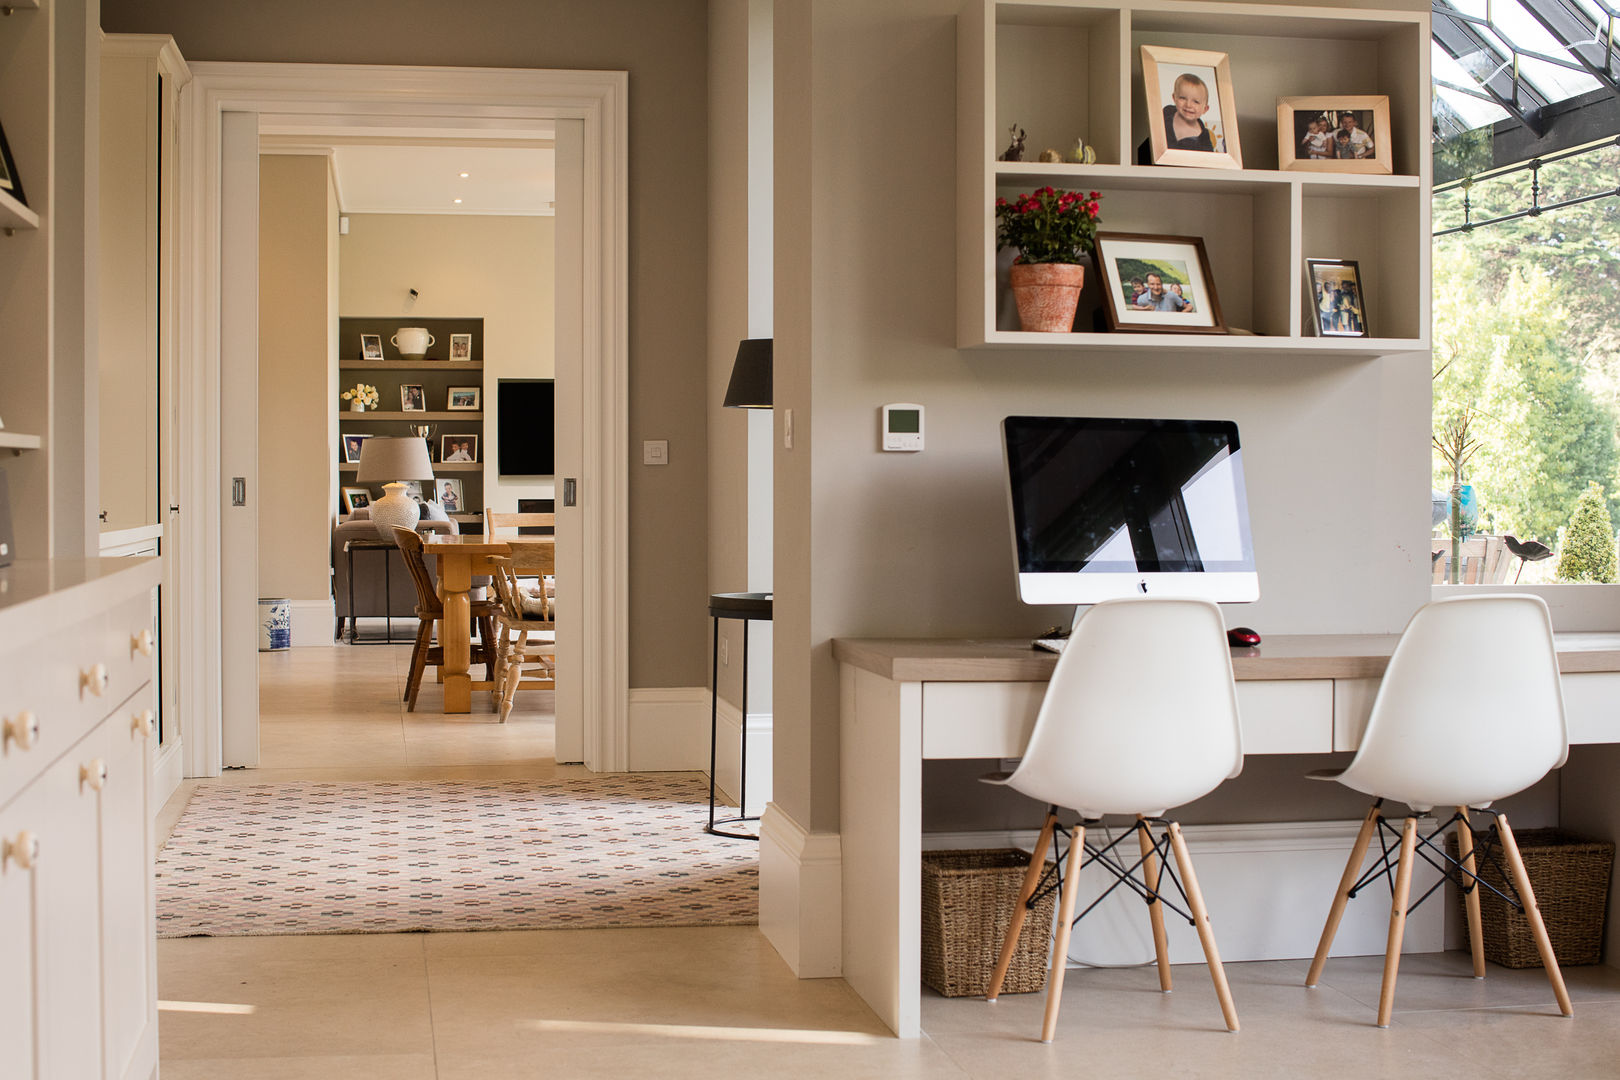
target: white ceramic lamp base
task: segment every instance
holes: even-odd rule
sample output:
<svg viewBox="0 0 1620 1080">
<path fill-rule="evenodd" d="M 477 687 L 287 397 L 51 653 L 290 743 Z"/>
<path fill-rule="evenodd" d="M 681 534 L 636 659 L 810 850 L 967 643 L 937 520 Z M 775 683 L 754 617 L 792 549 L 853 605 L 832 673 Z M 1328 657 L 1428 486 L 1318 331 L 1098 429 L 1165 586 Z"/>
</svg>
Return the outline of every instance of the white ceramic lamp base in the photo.
<svg viewBox="0 0 1620 1080">
<path fill-rule="evenodd" d="M 384 484 L 385 496 L 370 504 L 371 519 L 375 524 L 380 536 L 389 540 L 394 540 L 392 529 L 398 527 L 414 530 L 420 519 L 420 506 L 415 500 L 405 495 L 405 484 L 398 481 Z"/>
</svg>

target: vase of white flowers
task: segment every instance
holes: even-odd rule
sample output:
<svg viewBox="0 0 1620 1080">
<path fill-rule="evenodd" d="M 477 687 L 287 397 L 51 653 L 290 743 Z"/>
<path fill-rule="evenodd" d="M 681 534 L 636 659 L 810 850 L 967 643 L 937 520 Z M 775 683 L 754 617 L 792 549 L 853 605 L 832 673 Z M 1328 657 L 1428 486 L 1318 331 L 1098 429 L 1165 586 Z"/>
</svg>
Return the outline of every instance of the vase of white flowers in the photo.
<svg viewBox="0 0 1620 1080">
<path fill-rule="evenodd" d="M 375 409 L 378 403 L 379 397 L 376 387 L 359 382 L 354 388 L 344 391 L 341 395 L 342 399 L 349 401 L 349 411 L 363 412 L 369 409 Z"/>
</svg>

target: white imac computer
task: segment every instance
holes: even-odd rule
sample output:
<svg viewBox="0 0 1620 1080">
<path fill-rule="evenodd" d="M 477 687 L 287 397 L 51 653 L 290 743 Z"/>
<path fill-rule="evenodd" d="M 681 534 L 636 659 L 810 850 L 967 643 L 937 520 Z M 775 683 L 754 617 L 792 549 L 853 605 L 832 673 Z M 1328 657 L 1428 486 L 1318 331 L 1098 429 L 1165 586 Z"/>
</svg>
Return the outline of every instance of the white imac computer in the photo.
<svg viewBox="0 0 1620 1080">
<path fill-rule="evenodd" d="M 1002 424 L 1020 596 L 1025 603 L 1086 605 L 1113 598 L 1144 595 L 1203 598 L 1218 602 L 1253 602 L 1259 595 L 1237 427 L 1231 421 L 1011 416 Z"/>
</svg>

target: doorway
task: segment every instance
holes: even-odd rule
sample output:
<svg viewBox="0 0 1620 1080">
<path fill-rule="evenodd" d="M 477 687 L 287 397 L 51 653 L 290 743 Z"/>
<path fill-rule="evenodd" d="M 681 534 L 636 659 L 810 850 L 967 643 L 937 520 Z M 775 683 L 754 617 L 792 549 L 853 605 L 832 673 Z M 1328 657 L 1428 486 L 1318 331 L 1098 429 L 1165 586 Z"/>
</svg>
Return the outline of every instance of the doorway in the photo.
<svg viewBox="0 0 1620 1080">
<path fill-rule="evenodd" d="M 190 476 L 198 550 L 205 552 L 189 582 L 198 626 L 192 659 L 217 694 L 186 715 L 186 775 L 216 776 L 222 767 L 257 763 L 258 430 L 256 410 L 249 410 L 258 384 L 257 268 L 257 181 L 259 128 L 313 131 L 366 126 L 386 135 L 449 127 L 498 135 L 556 133 L 559 160 L 557 254 L 558 372 L 557 435 L 559 603 L 579 616 L 558 644 L 558 669 L 578 674 L 557 695 L 558 757 L 610 772 L 626 768 L 627 397 L 625 79 L 624 73 L 382 69 L 342 65 L 197 64 L 186 128 L 195 150 L 190 336 L 181 358 L 188 376 L 207 388 L 200 416 L 190 417 L 205 444 L 219 447 Z"/>
</svg>

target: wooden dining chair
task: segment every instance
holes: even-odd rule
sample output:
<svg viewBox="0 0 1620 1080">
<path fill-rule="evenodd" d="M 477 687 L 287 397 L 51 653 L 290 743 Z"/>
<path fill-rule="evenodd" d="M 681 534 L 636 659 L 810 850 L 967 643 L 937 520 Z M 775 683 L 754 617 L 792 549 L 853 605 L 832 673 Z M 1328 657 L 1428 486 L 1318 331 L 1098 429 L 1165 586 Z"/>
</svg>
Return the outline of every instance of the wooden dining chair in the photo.
<svg viewBox="0 0 1620 1080">
<path fill-rule="evenodd" d="M 416 615 L 419 619 L 419 626 L 413 649 L 408 683 L 404 696 L 409 711 L 414 712 L 425 668 L 429 665 L 443 665 L 443 647 L 432 643 L 434 624 L 445 615 L 434 581 L 427 571 L 422 537 L 413 530 L 395 526 L 393 532 L 404 561 L 416 587 L 417 597 Z M 479 641 L 473 651 L 473 661 L 485 663 L 486 679 L 493 682 L 496 676 L 496 635 L 495 620 L 499 604 L 489 600 L 473 600 L 470 605 L 471 617 L 478 630 Z"/>
<path fill-rule="evenodd" d="M 492 539 L 497 539 L 496 529 L 500 528 L 520 530 L 526 528 L 546 530 L 547 534 L 555 534 L 555 515 L 551 513 L 528 512 L 502 513 L 486 507 L 485 512 L 485 537 Z"/>
<path fill-rule="evenodd" d="M 553 600 L 542 585 L 534 590 L 540 595 L 531 595 L 520 579 L 520 573 L 539 573 L 542 584 L 546 574 L 554 571 L 554 544 L 521 545 L 513 557 L 492 558 L 493 582 L 500 610 L 496 628 L 498 656 L 494 690 L 501 723 L 507 722 L 518 689 L 555 689 L 555 612 Z"/>
</svg>

